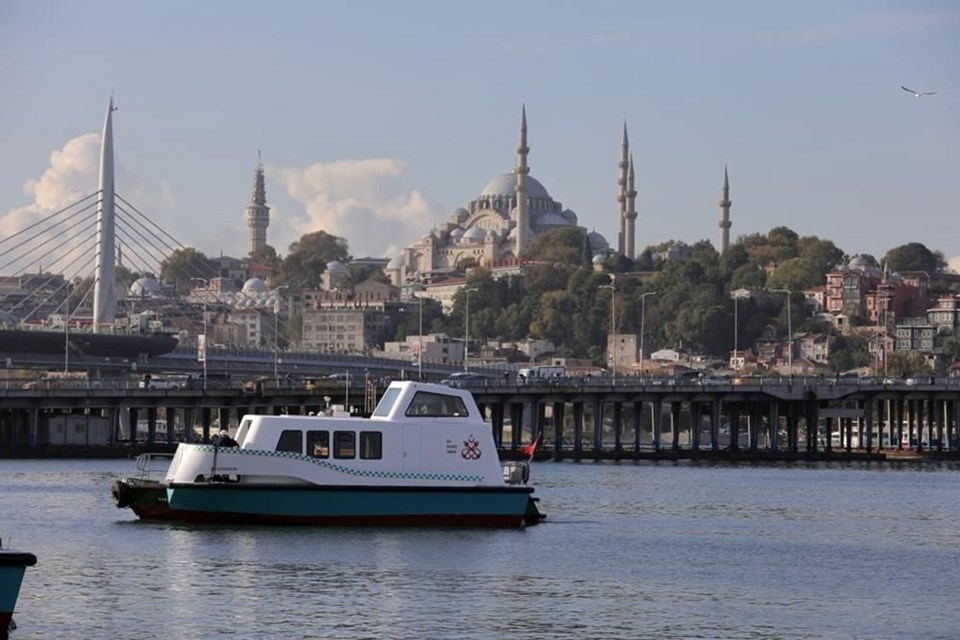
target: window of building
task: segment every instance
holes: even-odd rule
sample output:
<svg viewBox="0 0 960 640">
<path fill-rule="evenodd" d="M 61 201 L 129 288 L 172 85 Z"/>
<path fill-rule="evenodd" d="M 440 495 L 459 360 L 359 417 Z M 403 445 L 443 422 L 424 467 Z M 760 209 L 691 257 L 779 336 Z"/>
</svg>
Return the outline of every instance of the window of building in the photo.
<svg viewBox="0 0 960 640">
<path fill-rule="evenodd" d="M 301 454 L 303 453 L 302 440 L 302 433 L 298 430 L 284 430 L 281 434 L 278 443 L 275 451 L 290 452 Z"/>
<path fill-rule="evenodd" d="M 307 431 L 307 455 L 318 458 L 329 458 L 330 452 L 330 435 L 328 431 Z"/>
<path fill-rule="evenodd" d="M 362 431 L 360 434 L 360 459 L 382 459 L 382 432 L 376 432 Z"/>
<path fill-rule="evenodd" d="M 356 457 L 356 445 L 355 432 L 351 431 L 336 431 L 334 434 L 334 457 L 338 459 L 352 459 Z"/>
</svg>

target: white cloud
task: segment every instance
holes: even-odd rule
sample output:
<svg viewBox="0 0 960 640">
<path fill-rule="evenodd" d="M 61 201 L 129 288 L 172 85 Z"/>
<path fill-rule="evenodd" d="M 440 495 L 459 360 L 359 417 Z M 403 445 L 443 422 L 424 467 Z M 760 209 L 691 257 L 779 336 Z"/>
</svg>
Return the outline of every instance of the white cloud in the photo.
<svg viewBox="0 0 960 640">
<path fill-rule="evenodd" d="M 403 247 L 432 226 L 433 210 L 422 192 L 402 184 L 403 164 L 394 159 L 381 159 L 344 160 L 327 163 L 317 163 L 305 168 L 290 167 L 267 169 L 270 177 L 281 183 L 290 197 L 304 207 L 304 215 L 290 217 L 286 221 L 290 229 L 292 241 L 307 233 L 322 231 L 347 239 L 352 256 L 397 256 Z M 278 242 L 277 247 L 289 245 Z"/>
<path fill-rule="evenodd" d="M 2 251 L 9 251 L 0 258 L 0 273 L 36 272 L 40 268 L 47 272 L 62 272 L 68 277 L 91 274 L 95 264 L 95 233 L 96 198 L 91 198 L 78 207 L 70 206 L 97 192 L 99 175 L 100 134 L 90 133 L 68 140 L 62 148 L 51 152 L 47 169 L 38 178 L 28 179 L 23 186 L 24 193 L 31 201 L 25 205 L 0 214 L 0 227 L 3 231 Z M 172 194 L 165 184 L 150 184 L 128 174 L 118 165 L 115 178 L 118 194 L 151 219 L 155 219 L 160 210 L 174 206 Z M 123 251 L 127 266 L 136 269 L 149 266 L 146 257 L 132 258 L 148 253 L 137 246 Z M 126 237 L 118 233 L 118 241 L 122 246 L 131 244 Z M 119 221 L 121 228 L 132 228 L 129 223 Z M 16 248 L 7 247 L 7 242 L 17 242 Z M 53 214 L 65 209 L 58 217 Z M 138 238 L 137 242 L 143 244 L 145 240 Z"/>
</svg>

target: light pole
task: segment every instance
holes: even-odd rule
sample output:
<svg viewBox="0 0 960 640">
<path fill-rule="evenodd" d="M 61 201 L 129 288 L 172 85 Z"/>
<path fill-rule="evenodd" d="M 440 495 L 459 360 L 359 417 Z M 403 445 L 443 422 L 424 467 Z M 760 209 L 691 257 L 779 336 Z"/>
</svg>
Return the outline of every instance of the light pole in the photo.
<svg viewBox="0 0 960 640">
<path fill-rule="evenodd" d="M 645 310 L 645 300 L 647 296 L 655 295 L 657 291 L 652 291 L 648 292 L 641 293 L 641 316 L 640 339 L 640 365 L 641 379 L 644 379 L 645 375 L 644 360 L 645 360 L 644 343 L 644 332 Z"/>
<path fill-rule="evenodd" d="M 465 333 L 464 356 L 464 372 L 468 372 L 469 346 L 469 307 L 470 293 L 479 291 L 475 288 L 466 288 L 465 291 L 466 298 L 465 315 Z"/>
<path fill-rule="evenodd" d="M 775 289 L 772 291 L 786 294 L 786 300 L 788 315 L 788 366 L 789 374 L 792 378 L 793 371 L 792 366 L 792 355 L 793 351 L 792 334 L 792 325 L 791 298 L 792 292 L 788 289 L 785 288 L 781 289 Z"/>
<path fill-rule="evenodd" d="M 615 284 L 608 284 L 606 285 L 601 285 L 598 287 L 602 289 L 606 288 L 611 290 L 611 340 L 610 355 L 612 370 L 612 375 L 615 383 L 617 373 L 616 372 L 616 340 L 615 317 Z"/>
<path fill-rule="evenodd" d="M 734 348 L 735 376 L 739 375 L 740 362 L 738 342 L 738 303 L 740 298 L 745 297 L 743 290 L 732 291 L 730 295 L 735 301 L 734 331 Z"/>
<path fill-rule="evenodd" d="M 278 371 L 279 353 L 279 318 L 281 291 L 289 287 L 286 285 L 279 285 L 274 289 L 274 293 L 276 293 L 276 298 L 274 307 L 275 317 L 274 366 L 274 381 L 278 380 L 279 375 Z"/>
<path fill-rule="evenodd" d="M 423 345 L 423 297 L 417 296 L 418 301 L 419 321 L 418 346 L 418 381 L 423 382 L 422 371 Z"/>
<path fill-rule="evenodd" d="M 206 390 L 207 386 L 207 320 L 206 315 L 207 311 L 206 302 L 206 296 L 209 285 L 209 281 L 201 277 L 195 277 L 190 279 L 195 282 L 199 282 L 203 283 L 204 289 L 202 314 L 203 318 L 203 332 L 201 337 L 198 337 L 198 357 L 202 363 L 203 371 L 202 389 Z"/>
</svg>

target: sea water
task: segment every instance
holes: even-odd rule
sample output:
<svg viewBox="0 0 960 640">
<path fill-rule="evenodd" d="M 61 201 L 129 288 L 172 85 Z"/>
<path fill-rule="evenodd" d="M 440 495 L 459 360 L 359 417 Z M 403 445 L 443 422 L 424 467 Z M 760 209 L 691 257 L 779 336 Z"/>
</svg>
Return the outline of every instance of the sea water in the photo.
<svg viewBox="0 0 960 640">
<path fill-rule="evenodd" d="M 947 639 L 960 638 L 960 466 L 830 465 L 825 464 L 761 466 L 646 463 L 534 463 L 533 481 L 547 519 L 542 525 L 520 530 L 220 527 L 141 522 L 112 504 L 109 487 L 116 477 L 134 472 L 134 461 L 1 460 L 0 465 L 0 534 L 6 546 L 36 553 L 39 564 L 27 570 L 16 612 L 14 640 L 41 639 L 378 638 L 543 638 Z"/>
</svg>

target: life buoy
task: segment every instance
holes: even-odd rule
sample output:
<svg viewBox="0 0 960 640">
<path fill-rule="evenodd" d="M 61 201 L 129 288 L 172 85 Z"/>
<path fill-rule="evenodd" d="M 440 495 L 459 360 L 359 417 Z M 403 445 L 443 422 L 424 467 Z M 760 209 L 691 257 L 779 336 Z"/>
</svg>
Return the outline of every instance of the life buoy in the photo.
<svg viewBox="0 0 960 640">
<path fill-rule="evenodd" d="M 117 508 L 124 508 L 129 506 L 129 488 L 123 481 L 118 480 L 113 483 L 111 490 L 113 501 Z"/>
<path fill-rule="evenodd" d="M 530 475 L 530 470 L 529 463 L 521 463 L 521 480 L 524 485 L 528 483 Z"/>
</svg>

